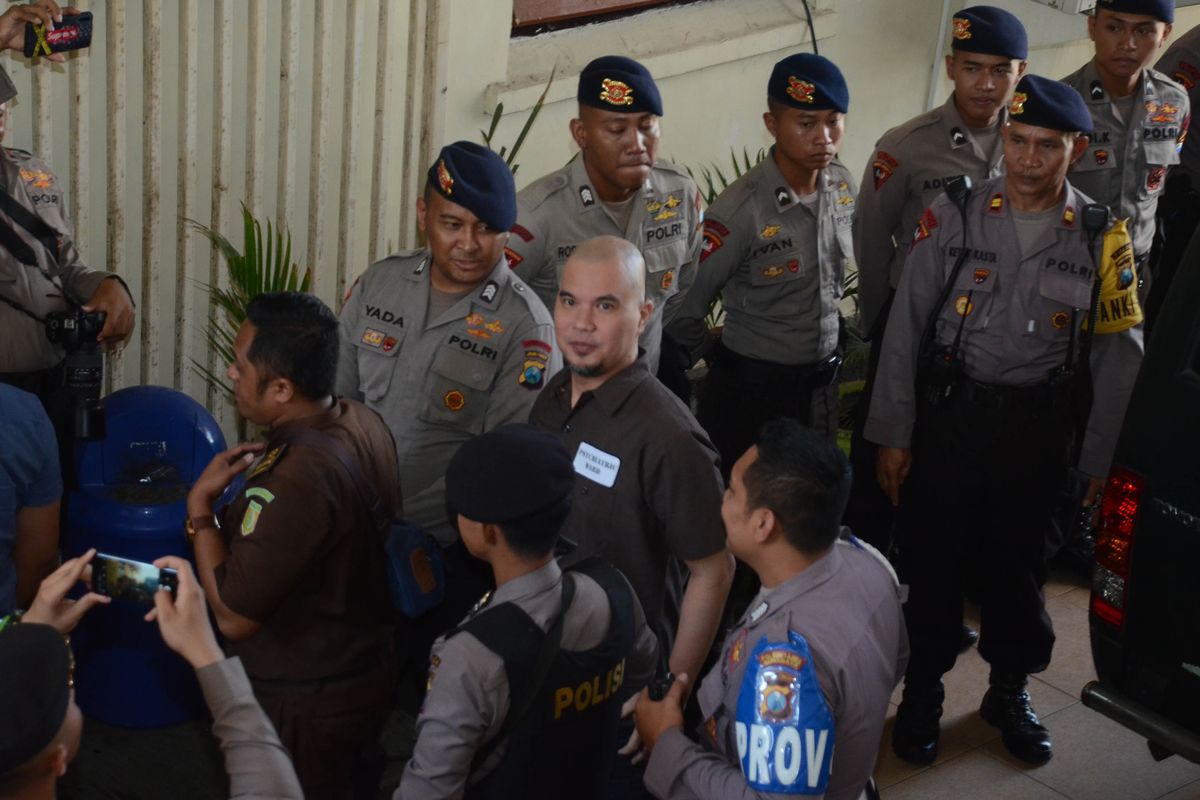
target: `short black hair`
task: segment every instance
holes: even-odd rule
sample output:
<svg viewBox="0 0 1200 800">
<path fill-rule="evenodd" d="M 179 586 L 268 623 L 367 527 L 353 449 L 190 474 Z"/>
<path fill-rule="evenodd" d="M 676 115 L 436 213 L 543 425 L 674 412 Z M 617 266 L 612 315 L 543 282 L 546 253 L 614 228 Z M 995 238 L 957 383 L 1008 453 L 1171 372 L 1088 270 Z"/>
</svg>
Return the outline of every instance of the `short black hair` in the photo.
<svg viewBox="0 0 1200 800">
<path fill-rule="evenodd" d="M 508 545 L 514 554 L 526 559 L 536 559 L 550 554 L 554 549 L 571 507 L 571 495 L 566 495 L 542 509 L 514 520 L 498 523 Z"/>
<path fill-rule="evenodd" d="M 756 442 L 758 457 L 746 470 L 743 479 L 747 494 L 746 509 L 767 508 L 774 513 L 789 543 L 798 550 L 809 555 L 822 552 L 835 542 L 840 532 L 840 523 L 848 501 L 852 477 L 851 465 L 836 443 L 790 419 L 779 418 L 767 422 L 760 431 Z"/>
<path fill-rule="evenodd" d="M 328 306 L 315 296 L 300 292 L 262 293 L 252 299 L 246 309 L 246 320 L 255 326 L 255 335 L 246 357 L 260 371 L 258 391 L 262 392 L 268 382 L 276 378 L 285 378 L 294 384 L 298 393 L 307 399 L 319 400 L 332 394 L 336 378 L 339 345 L 338 336 L 338 320 Z"/>
</svg>

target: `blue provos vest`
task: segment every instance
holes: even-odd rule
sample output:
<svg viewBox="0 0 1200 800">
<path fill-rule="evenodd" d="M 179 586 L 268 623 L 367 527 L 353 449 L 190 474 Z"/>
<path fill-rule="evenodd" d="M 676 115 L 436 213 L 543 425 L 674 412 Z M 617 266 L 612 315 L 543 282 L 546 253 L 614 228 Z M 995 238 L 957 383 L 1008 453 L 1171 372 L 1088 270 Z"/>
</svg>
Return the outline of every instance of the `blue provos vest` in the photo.
<svg viewBox="0 0 1200 800">
<path fill-rule="evenodd" d="M 748 786 L 765 793 L 822 795 L 827 789 L 835 738 L 833 715 L 820 689 L 807 640 L 799 634 L 790 630 L 787 642 L 772 642 L 763 636 L 752 652 L 744 674 L 737 701 L 736 740 L 739 761 Z"/>
</svg>

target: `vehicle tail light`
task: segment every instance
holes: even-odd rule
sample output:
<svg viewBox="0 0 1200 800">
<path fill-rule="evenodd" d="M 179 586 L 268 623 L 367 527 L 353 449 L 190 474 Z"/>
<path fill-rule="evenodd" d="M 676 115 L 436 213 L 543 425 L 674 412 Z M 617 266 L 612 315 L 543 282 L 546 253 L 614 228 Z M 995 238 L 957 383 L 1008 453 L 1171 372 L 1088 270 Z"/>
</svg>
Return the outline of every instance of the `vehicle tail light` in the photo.
<svg viewBox="0 0 1200 800">
<path fill-rule="evenodd" d="M 1117 628 L 1124 624 L 1127 583 L 1130 573 L 1131 554 L 1137 518 L 1145 481 L 1143 477 L 1124 468 L 1115 466 L 1110 473 L 1104 493 L 1100 512 L 1099 531 L 1095 546 L 1096 567 L 1094 571 L 1090 609 L 1101 619 Z"/>
</svg>

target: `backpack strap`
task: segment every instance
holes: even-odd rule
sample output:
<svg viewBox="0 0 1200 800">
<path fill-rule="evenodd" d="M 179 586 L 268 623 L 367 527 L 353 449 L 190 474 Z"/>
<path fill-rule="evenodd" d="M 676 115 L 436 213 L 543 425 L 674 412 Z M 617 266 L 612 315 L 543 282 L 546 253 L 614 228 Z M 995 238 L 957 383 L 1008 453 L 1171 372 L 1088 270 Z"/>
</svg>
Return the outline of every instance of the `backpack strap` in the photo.
<svg viewBox="0 0 1200 800">
<path fill-rule="evenodd" d="M 333 457 L 345 470 L 379 531 L 386 531 L 391 523 L 391 515 L 373 485 L 366 477 L 353 454 L 342 442 L 327 434 L 315 429 L 306 427 L 286 430 L 280 439 L 286 443 L 307 446 Z"/>
</svg>

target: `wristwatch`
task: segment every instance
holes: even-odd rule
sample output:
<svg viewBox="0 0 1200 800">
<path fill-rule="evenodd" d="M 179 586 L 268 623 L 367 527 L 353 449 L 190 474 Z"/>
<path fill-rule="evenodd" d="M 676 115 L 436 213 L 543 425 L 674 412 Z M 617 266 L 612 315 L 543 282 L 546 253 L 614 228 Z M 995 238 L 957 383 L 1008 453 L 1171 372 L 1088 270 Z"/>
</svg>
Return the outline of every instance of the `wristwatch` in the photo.
<svg viewBox="0 0 1200 800">
<path fill-rule="evenodd" d="M 193 544 L 195 537 L 199 531 L 207 529 L 220 530 L 214 515 L 210 514 L 201 516 L 195 518 L 189 517 L 185 518 L 184 528 L 188 543 Z"/>
</svg>

